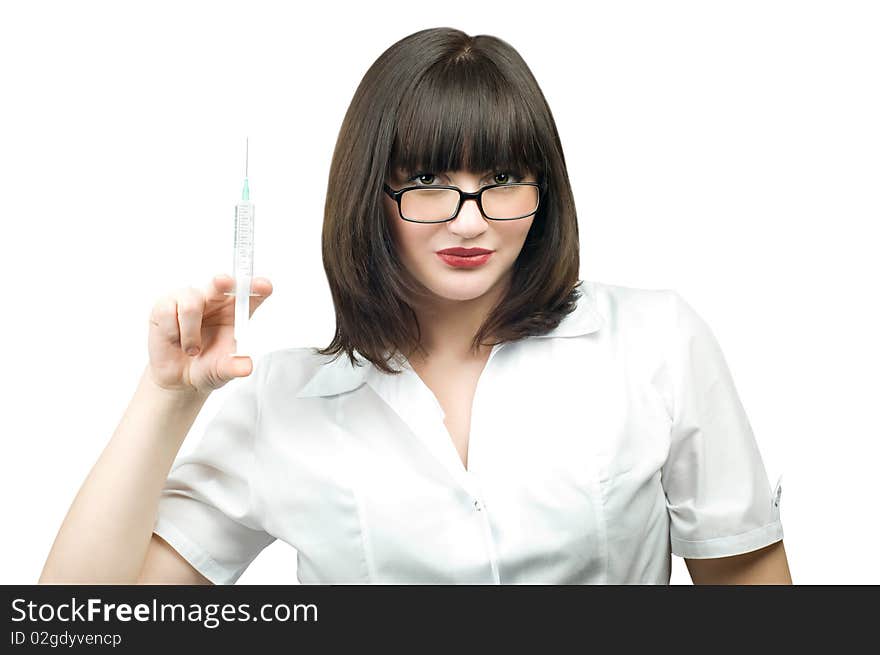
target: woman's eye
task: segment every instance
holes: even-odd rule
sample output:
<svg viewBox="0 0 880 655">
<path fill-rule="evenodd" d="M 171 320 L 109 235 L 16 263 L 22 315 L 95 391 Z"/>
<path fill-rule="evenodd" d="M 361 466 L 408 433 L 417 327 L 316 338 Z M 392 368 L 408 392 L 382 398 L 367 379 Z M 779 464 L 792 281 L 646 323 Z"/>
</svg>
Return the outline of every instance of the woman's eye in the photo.
<svg viewBox="0 0 880 655">
<path fill-rule="evenodd" d="M 522 182 L 525 176 L 519 171 L 510 170 L 508 171 L 497 171 L 493 177 L 493 184 L 508 184 Z"/>
<path fill-rule="evenodd" d="M 490 179 L 490 183 L 495 184 L 508 184 L 521 179 L 521 175 L 516 172 L 512 172 L 498 171 Z M 437 176 L 434 174 L 426 172 L 419 172 L 408 178 L 406 182 L 414 182 L 418 180 L 421 183 L 417 185 L 432 185 L 432 183 Z M 426 181 L 424 178 L 428 178 Z"/>
<path fill-rule="evenodd" d="M 422 178 L 435 178 L 436 176 L 430 173 L 418 173 L 407 179 L 407 182 L 412 182 Z M 425 185 L 430 185 L 430 180 L 429 182 Z"/>
</svg>

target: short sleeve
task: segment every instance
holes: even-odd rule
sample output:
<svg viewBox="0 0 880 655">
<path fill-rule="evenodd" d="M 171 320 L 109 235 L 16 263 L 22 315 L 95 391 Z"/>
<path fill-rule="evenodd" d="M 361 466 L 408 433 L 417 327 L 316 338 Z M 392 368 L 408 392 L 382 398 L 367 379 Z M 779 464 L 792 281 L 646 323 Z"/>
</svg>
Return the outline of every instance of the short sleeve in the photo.
<svg viewBox="0 0 880 655">
<path fill-rule="evenodd" d="M 206 427 L 196 447 L 186 454 L 179 454 L 172 467 L 159 499 L 158 512 L 153 531 L 174 547 L 183 558 L 215 584 L 233 584 L 258 554 L 276 538 L 264 531 L 254 486 L 255 446 L 259 420 L 259 402 L 261 382 L 266 376 L 268 354 L 256 359 L 250 375 L 228 381 L 229 389 L 219 410 Z"/>
<path fill-rule="evenodd" d="M 672 553 L 685 558 L 710 558 L 730 556 L 759 549 L 784 538 L 779 510 L 782 477 L 772 491 L 759 449 L 720 346 L 708 325 L 676 291 L 670 291 L 671 329 L 667 341 L 667 359 L 673 409 L 669 452 L 660 474 L 670 518 L 670 543 Z"/>
</svg>

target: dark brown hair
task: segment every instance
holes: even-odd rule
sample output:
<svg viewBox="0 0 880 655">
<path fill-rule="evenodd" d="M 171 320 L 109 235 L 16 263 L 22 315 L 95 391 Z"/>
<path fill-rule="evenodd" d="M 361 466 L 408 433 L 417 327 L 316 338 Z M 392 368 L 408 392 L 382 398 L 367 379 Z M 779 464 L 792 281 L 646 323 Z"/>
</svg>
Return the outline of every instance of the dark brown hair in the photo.
<svg viewBox="0 0 880 655">
<path fill-rule="evenodd" d="M 473 353 L 482 345 L 492 345 L 550 331 L 576 306 L 579 290 L 579 240 L 575 206 L 557 128 L 545 98 L 528 66 L 511 45 L 491 35 L 470 36 L 454 28 L 432 28 L 415 32 L 389 47 L 369 68 L 358 87 L 343 120 L 330 167 L 322 236 L 322 257 L 336 313 L 336 334 L 327 348 L 314 350 L 324 356 L 345 352 L 355 365 L 354 350 L 385 373 L 399 372 L 387 366 L 391 357 L 422 350 L 420 329 L 414 309 L 430 292 L 410 275 L 397 256 L 382 200 L 383 184 L 394 170 L 467 171 L 507 170 L 533 173 L 547 188 L 513 270 L 510 288 L 474 336 Z M 491 334 L 497 341 L 484 344 Z"/>
</svg>

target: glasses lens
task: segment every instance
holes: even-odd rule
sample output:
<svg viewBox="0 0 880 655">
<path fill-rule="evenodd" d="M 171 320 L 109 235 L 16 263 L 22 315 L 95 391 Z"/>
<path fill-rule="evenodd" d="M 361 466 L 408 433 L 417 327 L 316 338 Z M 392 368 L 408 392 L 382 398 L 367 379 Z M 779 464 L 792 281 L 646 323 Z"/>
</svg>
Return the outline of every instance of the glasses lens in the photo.
<svg viewBox="0 0 880 655">
<path fill-rule="evenodd" d="M 406 191 L 401 198 L 401 212 L 404 217 L 411 220 L 426 221 L 440 221 L 448 219 L 454 214 L 459 198 L 458 191 L 447 189 L 415 189 Z"/>
<path fill-rule="evenodd" d="M 483 208 L 488 218 L 509 219 L 523 217 L 534 213 L 537 209 L 539 198 L 539 191 L 537 187 L 529 185 L 519 185 L 513 184 L 504 186 L 495 187 L 484 192 L 482 198 Z"/>
<path fill-rule="evenodd" d="M 537 210 L 539 199 L 539 190 L 536 186 L 511 184 L 492 188 L 484 192 L 482 197 L 483 207 L 488 218 L 509 219 L 524 217 L 532 214 Z M 405 192 L 401 198 L 401 212 L 404 217 L 410 220 L 427 222 L 448 220 L 454 214 L 459 198 L 458 192 L 451 189 L 413 189 Z"/>
</svg>

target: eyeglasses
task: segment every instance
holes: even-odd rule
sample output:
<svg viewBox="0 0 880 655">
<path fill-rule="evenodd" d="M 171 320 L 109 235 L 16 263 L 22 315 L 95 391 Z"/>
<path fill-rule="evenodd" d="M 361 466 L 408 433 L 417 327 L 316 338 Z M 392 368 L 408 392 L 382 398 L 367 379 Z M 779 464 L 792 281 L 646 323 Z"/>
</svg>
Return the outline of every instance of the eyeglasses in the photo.
<svg viewBox="0 0 880 655">
<path fill-rule="evenodd" d="M 475 199 L 483 217 L 492 220 L 518 220 L 535 214 L 546 191 L 546 184 L 527 182 L 523 183 L 495 184 L 482 187 L 477 192 L 466 192 L 454 186 L 429 186 L 408 187 L 396 191 L 383 183 L 384 190 L 397 204 L 400 215 L 405 220 L 418 223 L 441 223 L 456 219 L 465 200 Z"/>
</svg>

